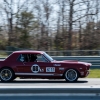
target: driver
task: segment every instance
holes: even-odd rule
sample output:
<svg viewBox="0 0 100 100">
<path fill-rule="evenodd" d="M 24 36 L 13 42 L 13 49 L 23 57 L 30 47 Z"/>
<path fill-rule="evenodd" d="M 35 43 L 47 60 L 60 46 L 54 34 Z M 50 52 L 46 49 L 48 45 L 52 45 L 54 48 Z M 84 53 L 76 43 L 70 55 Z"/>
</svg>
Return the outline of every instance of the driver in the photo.
<svg viewBox="0 0 100 100">
<path fill-rule="evenodd" d="M 37 55 L 31 55 L 31 62 L 37 62 Z"/>
</svg>

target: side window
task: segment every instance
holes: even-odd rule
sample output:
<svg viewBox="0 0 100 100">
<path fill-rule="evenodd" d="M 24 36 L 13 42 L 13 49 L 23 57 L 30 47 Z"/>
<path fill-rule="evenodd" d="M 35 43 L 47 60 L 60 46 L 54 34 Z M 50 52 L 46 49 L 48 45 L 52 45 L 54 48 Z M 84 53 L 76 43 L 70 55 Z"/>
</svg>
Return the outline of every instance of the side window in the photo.
<svg viewBox="0 0 100 100">
<path fill-rule="evenodd" d="M 37 55 L 35 54 L 28 54 L 29 60 L 29 62 L 37 62 Z"/>
<path fill-rule="evenodd" d="M 19 58 L 18 56 L 18 61 L 23 62 L 36 62 L 37 60 L 37 55 L 33 54 L 20 54 Z"/>
<path fill-rule="evenodd" d="M 20 54 L 17 60 L 17 61 L 24 62 L 25 61 L 24 56 L 23 54 Z"/>
<path fill-rule="evenodd" d="M 48 61 L 42 54 L 38 54 L 40 55 L 37 55 L 37 61 L 40 62 L 38 61 L 43 62 L 48 62 Z"/>
</svg>

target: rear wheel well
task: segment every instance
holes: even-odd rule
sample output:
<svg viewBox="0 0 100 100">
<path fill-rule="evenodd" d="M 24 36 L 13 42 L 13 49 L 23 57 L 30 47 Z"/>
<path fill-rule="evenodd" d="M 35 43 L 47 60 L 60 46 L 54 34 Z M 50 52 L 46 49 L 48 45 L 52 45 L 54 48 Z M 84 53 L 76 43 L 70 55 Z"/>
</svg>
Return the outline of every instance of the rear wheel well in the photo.
<svg viewBox="0 0 100 100">
<path fill-rule="evenodd" d="M 15 77 L 15 72 L 14 71 L 11 67 L 7 66 L 3 66 L 0 70 L 0 71 L 5 68 L 7 68 L 11 70 L 12 70 L 12 71 Z"/>
<path fill-rule="evenodd" d="M 7 82 L 12 81 L 16 78 L 15 75 L 14 71 L 11 67 L 5 66 L 3 66 L 0 70 L 0 80 L 3 82 Z"/>
</svg>

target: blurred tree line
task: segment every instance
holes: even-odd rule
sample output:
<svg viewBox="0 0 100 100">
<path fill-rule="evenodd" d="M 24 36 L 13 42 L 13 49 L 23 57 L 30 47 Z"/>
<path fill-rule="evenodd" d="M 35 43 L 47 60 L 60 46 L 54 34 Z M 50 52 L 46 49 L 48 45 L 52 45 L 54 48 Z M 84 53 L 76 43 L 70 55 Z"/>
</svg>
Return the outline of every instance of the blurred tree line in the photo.
<svg viewBox="0 0 100 100">
<path fill-rule="evenodd" d="M 44 51 L 53 50 L 99 50 L 100 48 L 100 38 L 99 40 L 100 34 L 100 16 L 99 18 L 100 10 L 100 0 L 1 0 L 0 3 L 0 48 L 1 50 L 5 50 L 7 45 L 8 46 L 12 46 L 22 48 L 29 48 L 35 50 L 46 50 Z"/>
</svg>

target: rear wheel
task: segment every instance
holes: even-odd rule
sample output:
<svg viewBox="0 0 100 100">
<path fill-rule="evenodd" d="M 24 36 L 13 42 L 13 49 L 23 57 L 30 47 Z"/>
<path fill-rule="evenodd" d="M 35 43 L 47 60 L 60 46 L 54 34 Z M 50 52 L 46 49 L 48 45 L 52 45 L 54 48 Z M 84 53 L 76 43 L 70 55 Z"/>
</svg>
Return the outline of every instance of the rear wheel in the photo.
<svg viewBox="0 0 100 100">
<path fill-rule="evenodd" d="M 66 81 L 70 82 L 74 82 L 77 81 L 77 80 L 79 76 L 77 71 L 73 69 L 68 69 L 65 73 L 65 77 Z"/>
<path fill-rule="evenodd" d="M 14 72 L 9 68 L 2 68 L 0 71 L 0 78 L 2 82 L 8 82 L 13 80 L 14 78 Z"/>
</svg>

